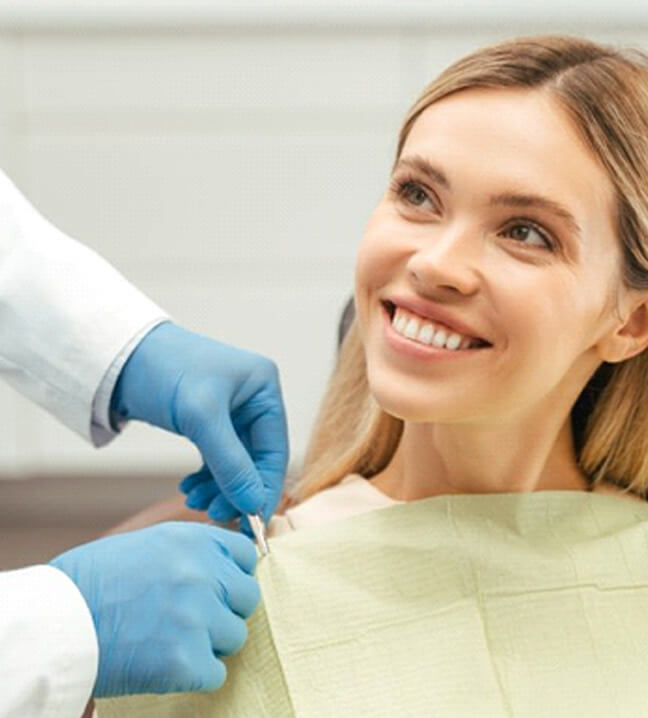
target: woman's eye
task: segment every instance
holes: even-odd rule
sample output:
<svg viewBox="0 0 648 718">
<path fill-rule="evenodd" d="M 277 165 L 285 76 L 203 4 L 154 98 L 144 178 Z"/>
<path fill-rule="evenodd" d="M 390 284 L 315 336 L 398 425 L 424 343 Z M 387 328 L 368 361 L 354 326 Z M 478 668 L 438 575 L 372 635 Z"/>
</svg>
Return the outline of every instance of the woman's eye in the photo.
<svg viewBox="0 0 648 718">
<path fill-rule="evenodd" d="M 417 207 L 423 206 L 426 201 L 430 203 L 435 210 L 436 206 L 429 195 L 422 186 L 415 182 L 411 181 L 406 181 L 399 184 L 397 191 L 398 196 L 406 201 L 407 203 Z"/>
<path fill-rule="evenodd" d="M 505 233 L 517 240 L 521 240 L 523 244 L 528 244 L 531 246 L 543 246 L 548 249 L 553 249 L 553 244 L 542 231 L 541 231 L 533 225 L 528 223 L 518 223 L 508 228 Z M 536 237 L 536 242 L 529 242 L 525 241 L 530 237 Z"/>
</svg>

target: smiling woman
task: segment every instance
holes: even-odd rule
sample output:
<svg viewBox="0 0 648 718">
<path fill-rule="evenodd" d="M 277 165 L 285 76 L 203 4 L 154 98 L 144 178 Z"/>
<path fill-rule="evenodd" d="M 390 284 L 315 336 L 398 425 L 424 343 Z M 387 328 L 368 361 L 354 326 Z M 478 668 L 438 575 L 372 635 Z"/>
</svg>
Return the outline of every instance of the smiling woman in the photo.
<svg viewBox="0 0 648 718">
<path fill-rule="evenodd" d="M 409 499 L 448 493 L 481 493 L 554 489 L 600 490 L 613 484 L 643 496 L 648 488 L 648 311 L 648 57 L 637 50 L 619 50 L 571 37 L 542 36 L 515 40 L 477 51 L 446 69 L 423 93 L 406 116 L 399 138 L 390 185 L 369 221 L 357 257 L 355 302 L 356 312 L 319 415 L 301 475 L 286 505 L 300 502 L 350 474 L 360 474 L 392 498 Z M 488 343 L 481 348 L 467 338 Z"/>
</svg>

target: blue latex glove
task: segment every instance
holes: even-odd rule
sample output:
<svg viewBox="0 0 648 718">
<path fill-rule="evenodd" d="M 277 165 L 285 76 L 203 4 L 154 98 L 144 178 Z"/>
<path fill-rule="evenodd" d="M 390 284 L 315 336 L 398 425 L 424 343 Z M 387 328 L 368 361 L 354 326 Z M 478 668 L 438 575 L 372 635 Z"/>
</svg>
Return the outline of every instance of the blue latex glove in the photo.
<svg viewBox="0 0 648 718">
<path fill-rule="evenodd" d="M 67 574 L 78 587 L 90 609 L 99 641 L 99 669 L 94 694 L 99 697 L 146 693 L 158 693 L 218 690 L 225 681 L 226 667 L 219 657 L 234 654 L 242 647 L 247 637 L 246 619 L 253 613 L 260 599 L 258 583 L 253 575 L 257 559 L 255 546 L 246 536 L 222 528 L 190 522 L 169 522 L 129 533 L 108 537 L 71 549 L 51 561 L 52 565 Z"/>
<path fill-rule="evenodd" d="M 288 442 L 286 420 L 277 369 L 273 362 L 263 357 L 185 330 L 168 321 L 156 327 L 144 337 L 124 366 L 112 395 L 111 412 L 125 419 L 138 419 L 185 436 L 193 442 L 200 452 L 204 463 L 199 471 L 187 477 L 179 487 L 188 494 L 187 505 L 197 509 L 208 509 L 208 515 L 216 521 L 227 522 L 244 513 L 261 513 L 267 524 L 280 499 L 288 457 Z M 245 516 L 241 527 L 248 536 L 253 535 Z"/>
</svg>

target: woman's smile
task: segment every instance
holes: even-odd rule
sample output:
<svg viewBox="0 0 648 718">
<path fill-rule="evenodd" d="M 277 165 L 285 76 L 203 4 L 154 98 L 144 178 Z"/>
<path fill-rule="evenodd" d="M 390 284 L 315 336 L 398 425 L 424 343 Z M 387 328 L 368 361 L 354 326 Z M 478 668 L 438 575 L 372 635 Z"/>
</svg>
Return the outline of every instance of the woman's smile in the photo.
<svg viewBox="0 0 648 718">
<path fill-rule="evenodd" d="M 460 358 L 481 353 L 491 345 L 486 345 L 480 340 L 463 336 L 455 332 L 447 332 L 430 322 L 402 308 L 381 303 L 381 311 L 383 322 L 385 341 L 390 348 L 399 353 L 416 359 L 433 360 Z"/>
</svg>

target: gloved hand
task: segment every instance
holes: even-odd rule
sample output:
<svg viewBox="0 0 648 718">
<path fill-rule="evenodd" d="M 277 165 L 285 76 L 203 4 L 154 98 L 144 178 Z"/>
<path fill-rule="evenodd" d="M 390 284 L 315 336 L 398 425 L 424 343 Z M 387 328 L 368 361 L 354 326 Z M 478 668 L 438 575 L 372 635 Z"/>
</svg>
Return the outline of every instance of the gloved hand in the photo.
<svg viewBox="0 0 648 718">
<path fill-rule="evenodd" d="M 94 694 L 99 697 L 135 694 L 218 690 L 225 681 L 226 667 L 219 657 L 235 654 L 248 638 L 245 620 L 253 613 L 260 599 L 260 592 L 253 574 L 258 559 L 254 545 L 246 536 L 222 528 L 190 522 L 168 522 L 133 532 L 107 537 L 72 549 L 53 559 L 50 564 L 68 575 L 77 586 L 90 608 L 99 642 L 99 669 Z"/>
<path fill-rule="evenodd" d="M 141 420 L 185 436 L 193 442 L 201 453 L 204 464 L 199 471 L 187 477 L 179 486 L 188 494 L 187 505 L 192 508 L 207 509 L 210 518 L 226 523 L 243 513 L 261 512 L 267 525 L 279 501 L 288 459 L 288 442 L 286 420 L 277 370 L 270 360 L 183 329 L 166 321 L 148 333 L 130 356 L 121 373 L 112 396 L 111 409 L 118 417 Z M 240 526 L 249 537 L 253 535 L 245 516 Z"/>
</svg>

